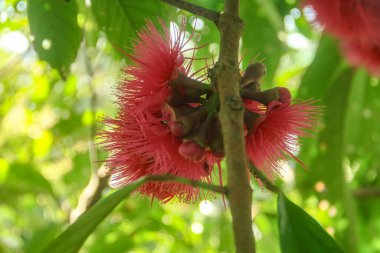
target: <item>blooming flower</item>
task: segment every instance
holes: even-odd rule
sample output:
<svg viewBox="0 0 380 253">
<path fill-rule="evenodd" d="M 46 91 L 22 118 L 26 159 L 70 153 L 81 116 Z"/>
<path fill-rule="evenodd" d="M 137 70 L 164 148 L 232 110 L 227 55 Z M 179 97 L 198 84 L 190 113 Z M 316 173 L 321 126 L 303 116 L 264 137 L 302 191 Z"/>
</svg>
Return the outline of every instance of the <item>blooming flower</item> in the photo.
<svg viewBox="0 0 380 253">
<path fill-rule="evenodd" d="M 178 149 L 182 142 L 179 138 L 175 137 L 171 134 L 170 129 L 166 123 L 169 119 L 169 115 L 164 112 L 158 107 L 138 113 L 122 115 L 120 119 L 106 119 L 105 123 L 111 125 L 112 131 L 105 131 L 101 134 L 105 139 L 105 149 L 112 152 L 107 160 L 107 166 L 112 169 L 111 174 L 110 186 L 117 188 L 122 187 L 132 182 L 145 175 L 170 174 L 196 180 L 211 181 L 211 171 L 206 169 L 203 162 L 194 163 L 186 159 L 178 153 Z M 160 200 L 164 202 L 167 202 L 177 196 L 180 201 L 190 202 L 196 199 L 198 195 L 198 190 L 190 186 L 177 183 L 165 182 L 153 182 L 143 185 L 139 190 L 140 193 Z"/>
<path fill-rule="evenodd" d="M 356 66 L 364 66 L 372 75 L 380 75 L 380 34 L 377 28 L 380 27 L 380 16 L 377 14 L 380 13 L 380 1 L 376 0 L 336 0 L 332 1 L 326 0 L 305 0 L 304 5 L 312 5 L 316 12 L 317 16 L 317 20 L 325 26 L 325 30 L 332 35 L 340 39 L 341 46 L 344 54 L 351 63 Z"/>
<path fill-rule="evenodd" d="M 175 29 L 172 35 L 162 22 L 163 33 L 155 27 L 153 23 L 148 21 L 146 27 L 141 30 L 138 34 L 138 38 L 133 49 L 133 55 L 127 55 L 132 59 L 133 64 L 125 69 L 126 78 L 121 86 L 119 86 L 118 95 L 120 103 L 126 106 L 133 106 L 137 109 L 143 110 L 153 104 L 163 104 L 171 93 L 171 88 L 169 82 L 173 80 L 181 73 L 185 75 L 189 75 L 191 64 L 191 60 L 186 63 L 185 59 L 184 52 L 194 50 L 194 48 L 186 49 L 185 48 L 190 39 L 186 39 L 183 27 L 179 30 Z"/>
<path fill-rule="evenodd" d="M 380 76 L 380 40 L 376 43 L 371 40 L 356 39 L 358 40 L 350 40 L 342 42 L 342 47 L 343 51 L 351 63 L 356 66 L 364 66 L 368 71 L 370 73 L 375 76 Z"/>
<path fill-rule="evenodd" d="M 191 85 L 198 85 L 190 73 L 192 58 L 187 59 L 183 54 L 195 48 L 185 49 L 189 40 L 185 38 L 185 32 L 182 27 L 171 32 L 162 24 L 162 33 L 149 21 L 146 27 L 139 33 L 132 55 L 127 55 L 133 60 L 133 65 L 125 69 L 126 79 L 118 86 L 117 102 L 120 108 L 116 119 L 107 118 L 103 121 L 111 129 L 100 132 L 99 136 L 103 139 L 102 143 L 105 150 L 111 151 L 106 163 L 111 175 L 110 186 L 117 188 L 122 187 L 144 176 L 149 175 L 169 174 L 193 180 L 210 181 L 214 165 L 219 163 L 220 159 L 215 158 L 204 148 L 193 142 L 185 142 L 181 135 L 181 125 L 176 120 L 174 105 L 185 107 L 187 102 L 197 102 L 202 92 L 185 86 L 186 82 L 191 82 Z M 172 182 L 148 182 L 137 190 L 143 195 L 158 199 L 165 203 L 175 199 L 180 201 L 189 202 L 196 200 L 199 196 L 199 190 L 188 185 Z"/>
<path fill-rule="evenodd" d="M 292 104 L 290 100 L 289 94 L 285 88 L 279 88 L 283 90 L 279 92 L 285 96 L 273 101 L 266 106 L 253 100 L 245 107 L 250 111 L 257 114 L 257 118 L 252 129 L 247 133 L 246 142 L 246 148 L 248 157 L 258 169 L 265 173 L 272 180 L 275 173 L 280 173 L 284 162 L 290 157 L 294 159 L 302 165 L 304 164 L 293 155 L 297 149 L 298 138 L 309 136 L 317 121 L 317 116 L 320 107 L 313 105 L 313 101 L 308 101 Z"/>
<path fill-rule="evenodd" d="M 327 32 L 340 38 L 351 39 L 361 37 L 371 38 L 370 37 L 379 39 L 380 35 L 376 28 L 380 26 L 380 19 L 378 14 L 380 11 L 380 1 L 376 0 L 333 0 L 335 1 L 327 0 L 306 0 L 303 5 L 311 5 L 316 12 L 318 21 L 325 26 Z"/>
</svg>

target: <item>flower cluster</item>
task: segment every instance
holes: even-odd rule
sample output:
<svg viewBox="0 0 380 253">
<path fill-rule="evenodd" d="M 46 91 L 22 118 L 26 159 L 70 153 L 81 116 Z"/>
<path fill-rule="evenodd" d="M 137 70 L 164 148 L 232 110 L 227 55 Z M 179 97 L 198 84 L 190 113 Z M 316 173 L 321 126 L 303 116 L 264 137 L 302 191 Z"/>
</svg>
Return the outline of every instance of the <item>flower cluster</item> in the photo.
<svg viewBox="0 0 380 253">
<path fill-rule="evenodd" d="M 148 22 L 146 28 L 139 32 L 138 37 L 133 49 L 134 54 L 128 56 L 134 63 L 125 69 L 125 80 L 119 85 L 117 93 L 119 111 L 116 119 L 106 118 L 104 122 L 110 130 L 105 130 L 99 133 L 104 149 L 111 152 L 106 162 L 111 174 L 110 183 L 112 187 L 122 187 L 146 175 L 170 174 L 194 180 L 210 181 L 214 166 L 220 163 L 220 154 L 214 154 L 210 150 L 208 141 L 206 137 L 210 134 L 211 128 L 218 125 L 217 117 L 210 105 L 201 101 L 201 97 L 208 92 L 204 85 L 198 81 L 190 71 L 194 59 L 185 57 L 187 51 L 191 55 L 195 48 L 187 48 L 191 38 L 185 36 L 184 27 L 175 28 L 172 32 L 163 25 L 160 32 L 152 23 Z M 183 184 L 172 182 L 150 182 L 139 188 L 141 194 L 167 202 L 176 197 L 178 201 L 191 202 L 198 198 L 198 189 Z M 215 136 L 215 138 L 221 140 L 220 136 Z"/>
<path fill-rule="evenodd" d="M 337 37 L 341 40 L 341 44 L 343 52 L 352 64 L 366 67 L 369 72 L 374 75 L 380 75 L 380 33 L 377 28 L 380 27 L 380 1 L 376 0 L 336 0 L 332 1 L 328 0 L 306 0 L 304 4 L 313 6 L 317 14 L 317 21 L 324 25 L 327 32 Z"/>
<path fill-rule="evenodd" d="M 110 183 L 112 187 L 122 187 L 146 175 L 154 175 L 169 174 L 193 180 L 211 182 L 214 169 L 217 165 L 221 177 L 220 161 L 225 156 L 220 124 L 218 119 L 219 101 L 215 87 L 203 83 L 203 76 L 196 77 L 201 70 L 191 74 L 195 48 L 188 48 L 189 37 L 185 34 L 184 25 L 171 31 L 163 25 L 161 33 L 150 21 L 145 28 L 141 31 L 134 46 L 132 55 L 128 55 L 133 64 L 125 69 L 125 78 L 119 86 L 117 92 L 118 114 L 115 119 L 109 118 L 103 119 L 107 129 L 99 133 L 103 146 L 110 154 L 106 161 L 111 176 Z M 259 80 L 265 73 L 265 66 L 260 63 L 249 65 L 241 78 L 241 94 L 245 102 L 246 149 L 250 161 L 271 178 L 274 171 L 279 171 L 281 162 L 293 154 L 299 136 L 306 136 L 315 123 L 315 115 L 319 109 L 311 101 L 292 104 L 289 91 L 285 88 L 277 88 L 261 92 Z M 175 182 L 150 182 L 137 189 L 141 194 L 167 202 L 174 200 L 186 202 L 191 202 L 199 198 L 199 190 L 191 186 Z"/>
<path fill-rule="evenodd" d="M 310 137 L 312 131 L 317 124 L 320 113 L 320 107 L 315 105 L 313 100 L 303 101 L 298 103 L 291 100 L 291 95 L 288 89 L 281 87 L 271 89 L 261 92 L 259 76 L 264 72 L 265 67 L 260 63 L 249 65 L 243 76 L 241 94 L 244 99 L 245 108 L 246 108 L 244 117 L 246 130 L 246 150 L 249 160 L 271 180 L 276 173 L 281 175 L 281 170 L 285 162 L 291 157 L 304 166 L 302 162 L 296 158 L 294 154 L 298 150 L 298 137 Z M 254 78 L 245 78 L 249 76 Z M 252 80 L 250 82 L 245 80 Z"/>
</svg>

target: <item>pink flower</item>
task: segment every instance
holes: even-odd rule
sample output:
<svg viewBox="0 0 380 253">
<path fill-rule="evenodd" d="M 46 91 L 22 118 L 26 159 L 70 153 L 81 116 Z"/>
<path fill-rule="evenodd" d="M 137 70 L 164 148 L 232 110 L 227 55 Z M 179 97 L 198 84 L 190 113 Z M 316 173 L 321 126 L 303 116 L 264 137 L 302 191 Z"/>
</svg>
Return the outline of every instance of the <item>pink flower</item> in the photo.
<svg viewBox="0 0 380 253">
<path fill-rule="evenodd" d="M 380 34 L 378 30 L 380 26 L 380 0 L 336 0 L 332 1 L 328 0 L 306 0 L 304 4 L 313 6 L 317 14 L 317 20 L 325 26 L 325 30 L 332 35 L 339 38 L 343 52 L 350 62 L 356 66 L 364 66 L 372 75 L 380 75 Z"/>
<path fill-rule="evenodd" d="M 189 73 L 193 58 L 188 59 L 183 55 L 187 51 L 195 50 L 194 48 L 184 49 L 190 39 L 185 39 L 184 27 L 171 33 L 162 23 L 162 33 L 149 21 L 146 27 L 139 33 L 132 55 L 127 55 L 133 60 L 133 65 L 125 69 L 126 79 L 118 86 L 117 102 L 120 106 L 117 119 L 106 118 L 103 122 L 111 129 L 100 132 L 99 136 L 104 149 L 111 153 L 105 162 L 111 173 L 110 186 L 117 188 L 122 187 L 146 175 L 152 175 L 169 174 L 193 180 L 210 181 L 214 166 L 219 163 L 220 159 L 214 159 L 207 150 L 194 150 L 195 144 L 189 150 L 184 144 L 181 134 L 181 126 L 176 120 L 173 108 L 167 104 L 168 100 L 175 93 L 186 92 L 186 88 L 182 87 L 181 83 L 194 76 Z M 179 201 L 190 202 L 199 198 L 199 190 L 187 185 L 171 182 L 152 182 L 142 185 L 138 190 L 141 194 L 158 199 L 165 203 L 174 199 Z M 176 101 L 181 101 L 182 94 L 177 94 Z M 197 91 L 192 91 L 194 95 L 198 95 Z"/>
<path fill-rule="evenodd" d="M 143 110 L 151 105 L 163 104 L 167 99 L 171 93 L 171 88 L 169 82 L 177 78 L 180 73 L 189 77 L 194 77 L 189 74 L 193 59 L 189 59 L 184 56 L 185 51 L 194 51 L 195 48 L 184 49 L 191 38 L 186 38 L 184 29 L 185 23 L 180 28 L 180 30 L 176 29 L 171 34 L 167 27 L 161 22 L 163 31 L 161 32 L 156 28 L 152 22 L 147 22 L 146 27 L 139 32 L 133 50 L 133 55 L 126 55 L 132 59 L 133 64 L 125 68 L 125 79 L 120 86 L 118 92 L 119 103 L 123 104 L 127 107 L 134 106 L 136 110 Z"/>
<path fill-rule="evenodd" d="M 360 37 L 380 39 L 380 35 L 377 28 L 380 27 L 380 19 L 379 15 L 380 11 L 380 1 L 376 0 L 306 0 L 303 5 L 312 5 L 317 14 L 317 20 L 323 25 L 324 25 L 327 32 L 340 38 L 353 39 Z"/>
<path fill-rule="evenodd" d="M 248 157 L 258 169 L 265 173 L 272 180 L 275 173 L 280 173 L 283 163 L 291 157 L 304 166 L 302 162 L 297 159 L 294 155 L 297 149 L 298 138 L 309 136 L 317 121 L 317 116 L 320 107 L 312 105 L 314 101 L 307 101 L 296 104 L 292 104 L 288 101 L 281 102 L 276 100 L 269 103 L 264 113 L 261 108 L 266 107 L 258 102 L 256 105 L 257 109 L 252 108 L 252 103 L 249 110 L 260 114 L 254 125 L 253 129 L 248 133 L 246 141 L 246 148 Z"/>
<path fill-rule="evenodd" d="M 356 66 L 364 66 L 368 71 L 370 73 L 375 76 L 380 76 L 380 39 L 378 43 L 373 42 L 370 40 L 361 40 L 350 40 L 342 42 L 342 47 L 343 51 L 351 63 Z"/>
<path fill-rule="evenodd" d="M 99 135 L 104 139 L 103 144 L 105 149 L 111 153 L 106 162 L 107 167 L 111 168 L 111 175 L 110 186 L 117 188 L 125 186 L 143 176 L 148 175 L 170 174 L 194 180 L 210 181 L 213 163 L 210 169 L 205 167 L 205 159 L 196 163 L 188 160 L 179 154 L 178 150 L 182 142 L 180 138 L 173 136 L 167 123 L 171 116 L 159 107 L 151 108 L 142 112 L 120 115 L 119 119 L 106 119 L 105 123 L 109 125 L 112 130 L 108 131 L 104 131 Z M 181 201 L 188 202 L 195 201 L 198 197 L 198 189 L 183 184 L 167 182 L 154 182 L 143 185 L 139 190 L 139 193 L 167 202 L 176 197 Z"/>
</svg>

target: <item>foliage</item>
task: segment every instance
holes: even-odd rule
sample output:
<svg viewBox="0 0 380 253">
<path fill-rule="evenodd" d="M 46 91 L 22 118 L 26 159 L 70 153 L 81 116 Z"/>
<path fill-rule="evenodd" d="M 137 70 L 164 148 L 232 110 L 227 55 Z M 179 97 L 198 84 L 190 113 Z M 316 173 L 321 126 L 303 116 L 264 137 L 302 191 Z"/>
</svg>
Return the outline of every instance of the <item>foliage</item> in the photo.
<svg viewBox="0 0 380 253">
<path fill-rule="evenodd" d="M 79 196 L 89 180 L 91 173 L 88 142 L 92 142 L 98 115 L 114 115 L 114 88 L 120 78 L 119 70 L 125 63 L 124 55 L 115 48 L 127 51 L 133 41 L 133 36 L 148 18 L 176 22 L 187 16 L 189 33 L 195 19 L 193 15 L 164 5 L 155 0 L 143 1 L 80 1 L 51 0 L 47 1 L 1 0 L 0 5 L 0 193 L 0 252 L 39 252 L 68 227 L 70 212 L 76 207 Z M 279 198 L 279 215 L 277 215 L 276 196 L 254 183 L 254 227 L 257 243 L 257 252 L 280 252 L 280 240 L 282 252 L 297 252 L 285 250 L 283 234 L 277 230 L 277 221 L 284 225 L 287 220 L 302 234 L 302 243 L 312 245 L 319 237 L 326 245 L 332 241 L 322 228 L 334 237 L 346 252 L 380 252 L 380 223 L 377 212 L 380 202 L 367 196 L 379 188 L 380 122 L 379 81 L 361 69 L 352 69 L 341 55 L 336 41 L 326 36 L 307 22 L 296 1 L 273 0 L 269 1 L 241 0 L 241 15 L 246 25 L 242 40 L 243 69 L 251 59 L 256 57 L 267 65 L 268 73 L 264 80 L 264 87 L 285 86 L 301 99 L 316 98 L 325 109 L 321 127 L 312 139 L 305 141 L 300 153 L 301 159 L 310 169 L 293 168 L 293 163 L 284 174 L 284 178 L 276 182 L 287 196 L 310 214 L 306 214 L 281 194 Z M 220 197 L 191 205 L 177 204 L 164 205 L 134 196 L 125 200 L 107 216 L 95 216 L 102 222 L 87 239 L 82 248 L 81 252 L 233 252 L 233 241 L 230 225 L 231 219 Z M 217 56 L 219 35 L 211 22 L 198 18 L 193 44 L 205 45 L 195 57 Z M 193 0 L 192 2 L 214 10 L 222 10 L 223 1 L 215 0 L 209 1 Z M 106 197 L 86 215 L 96 214 L 114 196 L 122 196 L 122 192 L 115 192 Z M 308 226 L 313 227 L 311 235 L 304 232 Z M 63 236 L 63 241 L 70 245 L 71 239 Z M 105 156 L 99 149 L 99 161 Z M 310 216 L 322 225 L 316 229 L 317 224 Z M 75 226 L 80 226 L 82 217 Z"/>
<path fill-rule="evenodd" d="M 304 211 L 286 198 L 283 193 L 280 193 L 278 197 L 278 203 L 277 201 L 279 218 L 278 218 L 281 243 L 281 251 L 284 252 L 325 252 L 334 252 L 341 253 L 343 251 L 336 243 L 331 236 L 327 234 L 319 224 L 310 216 Z"/>
</svg>

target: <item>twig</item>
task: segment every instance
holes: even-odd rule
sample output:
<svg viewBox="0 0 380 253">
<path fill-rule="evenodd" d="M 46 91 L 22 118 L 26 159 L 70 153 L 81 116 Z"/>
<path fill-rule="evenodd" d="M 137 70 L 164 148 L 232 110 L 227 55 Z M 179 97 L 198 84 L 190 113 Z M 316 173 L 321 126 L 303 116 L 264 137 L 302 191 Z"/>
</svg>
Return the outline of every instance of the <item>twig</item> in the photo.
<svg viewBox="0 0 380 253">
<path fill-rule="evenodd" d="M 91 167 L 91 176 L 90 180 L 88 184 L 84 189 L 79 197 L 77 207 L 70 212 L 70 223 L 73 223 L 80 215 L 86 211 L 92 206 L 101 198 L 103 190 L 107 187 L 108 183 L 108 177 L 105 172 L 105 168 L 103 164 L 98 170 L 98 160 L 96 150 L 94 144 L 91 140 L 89 143 L 89 148 Z"/>
<path fill-rule="evenodd" d="M 239 16 L 239 0 L 226 0 L 224 12 L 219 16 L 218 28 L 220 32 L 220 48 L 219 59 L 215 68 L 215 76 L 211 79 L 216 83 L 220 101 L 220 107 L 219 118 L 221 123 L 228 171 L 229 202 L 230 204 L 233 223 L 234 240 L 237 253 L 255 253 L 255 244 L 252 226 L 252 192 L 247 171 L 248 166 L 245 149 L 243 121 L 243 104 L 240 95 L 240 76 L 238 56 L 239 50 L 239 41 L 241 37 L 243 27 L 243 23 Z"/>
<path fill-rule="evenodd" d="M 89 151 L 90 160 L 91 168 L 91 175 L 90 180 L 88 184 L 84 189 L 79 197 L 77 207 L 70 212 L 70 222 L 74 222 L 80 215 L 86 211 L 98 201 L 102 196 L 103 190 L 107 187 L 108 183 L 108 177 L 105 172 L 105 168 L 103 164 L 99 169 L 98 158 L 96 148 L 94 145 L 93 138 L 95 138 L 96 132 L 96 125 L 95 121 L 96 115 L 97 97 L 96 90 L 94 86 L 93 78 L 95 73 L 89 57 L 87 54 L 85 47 L 85 41 L 82 41 L 83 52 L 84 62 L 84 66 L 87 73 L 91 78 L 91 80 L 89 83 L 89 89 L 91 93 L 91 100 L 90 107 L 93 121 L 91 125 L 90 132 Z M 83 30 L 83 35 L 85 32 Z"/>
<path fill-rule="evenodd" d="M 249 169 L 251 173 L 254 177 L 259 179 L 261 182 L 266 188 L 274 193 L 279 193 L 280 191 L 280 189 L 275 185 L 264 175 L 250 162 L 249 165 Z"/>
<path fill-rule="evenodd" d="M 211 10 L 186 2 L 182 0 L 160 0 L 160 1 L 168 4 L 181 9 L 185 10 L 198 16 L 200 16 L 212 21 L 216 24 L 217 24 L 219 19 L 220 13 L 215 11 Z"/>
<path fill-rule="evenodd" d="M 379 198 L 380 196 L 380 188 L 370 187 L 366 187 L 368 188 L 361 188 L 353 190 L 353 192 L 352 192 L 354 197 L 360 199 L 377 198 Z"/>
<path fill-rule="evenodd" d="M 152 181 L 159 181 L 163 182 L 167 181 L 176 182 L 192 186 L 197 188 L 201 188 L 207 190 L 226 195 L 228 195 L 228 188 L 224 186 L 215 185 L 206 183 L 205 182 L 188 179 L 183 177 L 179 177 L 169 174 L 163 174 L 161 175 L 150 175 L 143 178 L 142 180 L 144 183 Z"/>
</svg>

